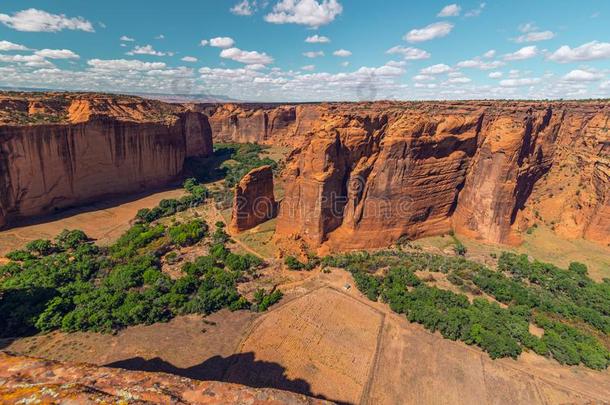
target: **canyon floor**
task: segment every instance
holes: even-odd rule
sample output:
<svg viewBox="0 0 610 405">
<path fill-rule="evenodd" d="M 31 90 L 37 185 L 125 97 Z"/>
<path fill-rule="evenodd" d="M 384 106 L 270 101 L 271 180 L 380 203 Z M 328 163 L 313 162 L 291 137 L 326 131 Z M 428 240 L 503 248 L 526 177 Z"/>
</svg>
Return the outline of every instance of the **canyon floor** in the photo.
<svg viewBox="0 0 610 405">
<path fill-rule="evenodd" d="M 265 259 L 268 265 L 260 279 L 240 287 L 251 291 L 260 286 L 278 286 L 285 294 L 284 299 L 265 313 L 223 310 L 206 317 L 196 315 L 180 316 L 167 323 L 130 327 L 113 335 L 85 332 L 68 334 L 57 332 L 12 340 L 0 340 L 0 349 L 25 355 L 63 361 L 83 362 L 133 370 L 161 371 L 195 379 L 232 382 L 255 387 L 274 387 L 347 404 L 452 403 L 524 403 L 605 403 L 610 397 L 610 371 L 596 372 L 581 366 L 568 367 L 526 351 L 517 359 L 491 360 L 487 354 L 472 346 L 444 339 L 392 312 L 386 304 L 370 301 L 357 290 L 351 275 L 343 270 L 296 272 L 287 271 L 276 258 L 277 250 L 272 240 L 276 221 L 272 220 L 233 237 L 236 251 L 253 253 Z M 60 216 L 51 217 L 0 232 L 0 255 L 19 247 L 34 239 L 51 237 L 64 229 L 81 229 L 102 244 L 111 242 L 124 232 L 139 209 L 156 206 L 161 199 L 178 197 L 185 192 L 179 187 L 122 200 L 113 200 L 65 212 Z M 495 255 L 504 250 L 513 250 L 562 266 L 572 261 L 585 262 L 596 281 L 610 276 L 610 249 L 591 242 L 561 239 L 545 228 L 541 227 L 524 236 L 525 242 L 518 248 L 485 244 L 457 235 L 468 248 L 467 258 L 492 265 Z M 417 240 L 412 244 L 427 252 L 453 254 L 453 243 L 450 237 L 434 237 Z M 230 210 L 208 205 L 194 210 L 210 223 L 229 220 Z M 187 250 L 181 252 L 188 258 L 200 252 Z"/>
</svg>

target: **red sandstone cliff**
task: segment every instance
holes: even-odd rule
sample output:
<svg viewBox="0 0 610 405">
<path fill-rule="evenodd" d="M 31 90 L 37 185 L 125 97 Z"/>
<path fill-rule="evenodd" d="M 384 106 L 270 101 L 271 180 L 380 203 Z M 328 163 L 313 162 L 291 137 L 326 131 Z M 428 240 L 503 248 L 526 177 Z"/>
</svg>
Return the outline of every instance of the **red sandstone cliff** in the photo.
<svg viewBox="0 0 610 405">
<path fill-rule="evenodd" d="M 285 171 L 286 194 L 278 214 L 277 235 L 278 240 L 301 240 L 311 247 L 325 246 L 332 249 L 344 249 L 386 246 L 402 236 L 414 238 L 445 233 L 452 229 L 489 242 L 515 243 L 519 241 L 517 230 L 523 230 L 537 220 L 550 224 L 559 232 L 570 224 L 571 238 L 584 237 L 605 244 L 610 243 L 608 200 L 608 169 L 609 155 L 608 120 L 610 105 L 606 102 L 529 103 L 525 102 L 430 102 L 426 103 L 370 103 L 334 105 L 324 113 L 317 128 L 298 153 L 293 154 Z M 559 167 L 571 169 L 569 181 Z M 559 198 L 553 192 L 566 194 Z M 547 208 L 549 202 L 557 206 Z"/>
<path fill-rule="evenodd" d="M 0 351 L 0 402 L 4 404 L 29 403 L 66 403 L 83 404 L 87 403 L 174 404 L 247 404 L 270 405 L 288 404 L 297 405 L 330 404 L 330 402 L 315 399 L 302 395 L 274 389 L 262 388 L 252 388 L 236 384 L 210 381 L 198 381 L 163 373 L 142 372 L 57 362 L 9 355 Z"/>
<path fill-rule="evenodd" d="M 212 136 L 207 117 L 201 113 L 185 111 L 179 107 L 137 98 L 71 94 L 58 96 L 0 97 L 0 227 L 14 219 L 50 213 L 66 207 L 86 203 L 111 195 L 137 192 L 167 184 L 181 172 L 185 158 L 189 156 L 206 156 L 212 152 Z"/>
<path fill-rule="evenodd" d="M 274 196 L 273 177 L 273 172 L 271 166 L 263 166 L 252 170 L 243 177 L 235 189 L 231 220 L 229 228 L 231 232 L 238 233 L 253 228 L 262 223 L 274 217 L 276 213 L 276 204 Z"/>
</svg>

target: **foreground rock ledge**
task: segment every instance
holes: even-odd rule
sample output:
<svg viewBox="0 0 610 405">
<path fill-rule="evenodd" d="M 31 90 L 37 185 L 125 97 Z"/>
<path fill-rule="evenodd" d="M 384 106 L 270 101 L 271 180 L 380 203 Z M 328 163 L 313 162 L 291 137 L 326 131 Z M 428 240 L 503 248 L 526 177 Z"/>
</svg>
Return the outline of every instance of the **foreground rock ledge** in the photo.
<svg viewBox="0 0 610 405">
<path fill-rule="evenodd" d="M 235 384 L 207 381 L 198 381 L 163 373 L 141 372 L 58 362 L 11 355 L 0 351 L 0 403 L 137 403 L 192 404 L 256 404 L 264 405 L 295 404 L 331 404 L 331 402 L 315 399 L 302 395 L 279 390 L 263 388 L 252 388 Z"/>
<path fill-rule="evenodd" d="M 266 165 L 252 170 L 243 177 L 235 189 L 230 229 L 231 233 L 238 233 L 253 228 L 262 223 L 274 217 L 276 213 L 276 204 L 274 196 L 273 172 L 271 166 Z"/>
</svg>

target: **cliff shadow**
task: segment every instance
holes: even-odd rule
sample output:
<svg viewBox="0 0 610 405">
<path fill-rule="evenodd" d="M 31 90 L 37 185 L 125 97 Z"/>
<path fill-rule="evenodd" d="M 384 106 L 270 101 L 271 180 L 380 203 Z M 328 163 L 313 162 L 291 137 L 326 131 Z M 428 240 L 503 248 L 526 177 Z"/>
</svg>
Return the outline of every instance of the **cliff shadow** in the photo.
<svg viewBox="0 0 610 405">
<path fill-rule="evenodd" d="M 223 163 L 231 159 L 236 151 L 237 150 L 229 145 L 215 149 L 212 155 L 207 157 L 190 157 L 185 160 L 184 170 L 187 175 L 195 177 L 200 183 L 210 183 L 224 179 L 227 173 L 227 168 L 222 166 Z"/>
<path fill-rule="evenodd" d="M 120 368 L 135 371 L 163 372 L 193 379 L 205 381 L 218 381 L 238 384 L 256 388 L 273 388 L 305 395 L 310 397 L 332 401 L 338 404 L 350 405 L 348 403 L 334 400 L 312 392 L 310 383 L 303 379 L 291 379 L 286 376 L 286 368 L 278 363 L 256 360 L 253 352 L 237 353 L 226 357 L 214 356 L 195 366 L 184 368 L 177 367 L 170 363 L 158 357 L 148 360 L 138 357 L 118 361 L 104 365 L 107 367 Z"/>
</svg>

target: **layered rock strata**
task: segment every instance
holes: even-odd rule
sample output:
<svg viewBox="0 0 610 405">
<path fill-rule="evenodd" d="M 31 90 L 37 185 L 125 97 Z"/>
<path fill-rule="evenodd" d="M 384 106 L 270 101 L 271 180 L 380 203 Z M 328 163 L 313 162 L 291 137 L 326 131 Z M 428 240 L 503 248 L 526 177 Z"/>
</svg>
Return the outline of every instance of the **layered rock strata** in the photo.
<svg viewBox="0 0 610 405">
<path fill-rule="evenodd" d="M 263 166 L 252 170 L 243 177 L 235 189 L 231 220 L 229 229 L 233 233 L 238 233 L 253 228 L 262 223 L 276 216 L 276 202 L 274 196 L 273 173 L 271 166 Z"/>
</svg>

